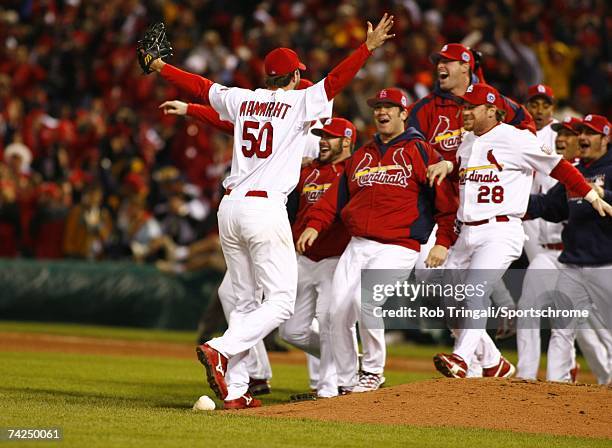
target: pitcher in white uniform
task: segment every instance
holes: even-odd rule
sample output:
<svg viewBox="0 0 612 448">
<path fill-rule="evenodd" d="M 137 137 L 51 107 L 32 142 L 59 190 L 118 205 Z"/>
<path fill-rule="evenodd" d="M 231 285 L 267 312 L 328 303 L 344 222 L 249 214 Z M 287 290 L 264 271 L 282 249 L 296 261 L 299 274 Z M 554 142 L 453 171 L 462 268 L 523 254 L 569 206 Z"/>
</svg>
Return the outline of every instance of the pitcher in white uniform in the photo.
<svg viewBox="0 0 612 448">
<path fill-rule="evenodd" d="M 221 243 L 237 302 L 224 335 L 197 347 L 198 357 L 206 369 L 209 384 L 227 409 L 240 409 L 262 405 L 247 392 L 249 379 L 245 361 L 248 350 L 292 315 L 296 296 L 297 266 L 290 226 L 285 205 L 287 197 L 298 182 L 303 151 L 312 121 L 331 116 L 330 100 L 349 83 L 374 50 L 394 35 L 387 34 L 393 25 L 393 17 L 385 14 L 375 29 L 369 22 L 365 42 L 318 83 L 304 90 L 294 90 L 300 80 L 300 71 L 306 68 L 295 52 L 287 48 L 278 48 L 270 52 L 264 60 L 267 89 L 252 90 L 227 87 L 181 71 L 158 60 L 152 64 L 152 69 L 162 72 L 170 70 L 176 78 L 190 79 L 201 85 L 199 99 L 209 102 L 223 120 L 234 123 L 234 146 L 231 173 L 224 182 L 226 193 L 219 207 L 218 217 Z M 260 304 L 255 292 L 259 284 L 263 289 L 265 300 Z"/>
</svg>

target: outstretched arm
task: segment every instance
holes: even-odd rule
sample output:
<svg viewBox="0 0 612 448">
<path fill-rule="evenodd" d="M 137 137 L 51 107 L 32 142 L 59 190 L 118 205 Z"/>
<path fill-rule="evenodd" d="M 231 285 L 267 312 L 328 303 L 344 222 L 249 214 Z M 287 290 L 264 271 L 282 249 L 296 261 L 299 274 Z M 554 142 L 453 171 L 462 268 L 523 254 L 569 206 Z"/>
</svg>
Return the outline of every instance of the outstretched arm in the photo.
<svg viewBox="0 0 612 448">
<path fill-rule="evenodd" d="M 208 93 L 213 82 L 207 78 L 184 71 L 170 64 L 165 63 L 161 58 L 151 62 L 151 69 L 161 74 L 161 76 L 173 85 L 204 103 L 209 103 Z"/>
<path fill-rule="evenodd" d="M 198 104 L 187 103 L 177 100 L 163 102 L 158 108 L 163 109 L 164 114 L 181 115 L 186 115 L 191 116 L 210 125 L 219 130 L 229 135 L 233 135 L 234 127 L 233 123 L 227 121 L 221 120 L 218 113 L 210 106 L 206 106 Z"/>
</svg>

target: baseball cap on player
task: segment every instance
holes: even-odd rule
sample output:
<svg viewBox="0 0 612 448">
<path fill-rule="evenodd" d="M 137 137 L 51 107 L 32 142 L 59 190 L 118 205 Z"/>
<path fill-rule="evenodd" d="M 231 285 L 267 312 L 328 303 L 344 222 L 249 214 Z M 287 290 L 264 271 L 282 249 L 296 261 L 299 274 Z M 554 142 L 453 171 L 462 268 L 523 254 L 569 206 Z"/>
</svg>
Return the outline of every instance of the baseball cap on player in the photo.
<svg viewBox="0 0 612 448">
<path fill-rule="evenodd" d="M 305 70 L 306 66 L 301 62 L 296 52 L 288 48 L 280 47 L 269 52 L 264 59 L 264 63 L 265 73 L 270 76 L 281 76 L 295 71 L 296 69 Z"/>
<path fill-rule="evenodd" d="M 464 102 L 477 106 L 484 104 L 490 104 L 501 108 L 501 99 L 498 91 L 490 85 L 480 83 L 478 84 L 473 84 L 468 87 L 465 94 L 461 97 Z"/>
<path fill-rule="evenodd" d="M 546 99 L 552 103 L 554 102 L 554 94 L 552 89 L 550 86 L 542 84 L 536 84 L 528 88 L 528 93 L 527 102 L 537 97 L 541 97 Z"/>
<path fill-rule="evenodd" d="M 560 122 L 551 124 L 551 128 L 556 132 L 563 128 L 568 130 L 578 135 L 577 126 L 582 123 L 582 120 L 571 116 L 567 116 Z"/>
<path fill-rule="evenodd" d="M 349 138 L 355 144 L 357 135 L 355 126 L 348 120 L 341 118 L 332 118 L 325 121 L 323 128 L 312 129 L 311 133 L 320 137 L 327 135 L 334 137 L 342 137 Z"/>
<path fill-rule="evenodd" d="M 408 99 L 405 93 L 401 89 L 395 88 L 387 88 L 378 92 L 376 96 L 367 100 L 367 104 L 371 107 L 375 107 L 378 105 L 387 103 L 395 105 L 406 110 L 408 107 Z"/>
<path fill-rule="evenodd" d="M 433 53 L 430 57 L 430 61 L 436 65 L 440 59 L 445 59 L 469 63 L 471 69 L 474 70 L 474 58 L 470 50 L 465 46 L 461 44 L 455 43 L 451 43 L 449 44 L 445 44 L 439 52 Z"/>
<path fill-rule="evenodd" d="M 594 131 L 605 136 L 610 136 L 611 125 L 609 121 L 606 117 L 599 115 L 589 114 L 584 117 L 582 121 L 578 123 L 578 130 L 584 127 L 588 127 Z"/>
<path fill-rule="evenodd" d="M 301 78 L 296 88 L 296 90 L 300 90 L 305 89 L 309 87 L 314 85 L 315 84 L 311 81 L 305 78 Z"/>
</svg>

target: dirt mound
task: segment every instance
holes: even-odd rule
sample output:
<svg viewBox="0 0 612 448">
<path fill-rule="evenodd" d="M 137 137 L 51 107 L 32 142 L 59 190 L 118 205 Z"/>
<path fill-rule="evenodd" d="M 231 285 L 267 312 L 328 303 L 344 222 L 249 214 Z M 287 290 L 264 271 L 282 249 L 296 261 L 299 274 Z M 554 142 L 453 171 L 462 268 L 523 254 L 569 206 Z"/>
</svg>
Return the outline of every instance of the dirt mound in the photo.
<svg viewBox="0 0 612 448">
<path fill-rule="evenodd" d="M 478 379 L 456 380 L 443 378 L 381 389 L 375 392 L 349 395 L 337 398 L 264 407 L 238 412 L 275 417 L 302 418 L 360 423 L 405 424 L 409 425 L 469 427 L 586 437 L 612 438 L 612 388 L 601 386 L 483 378 Z"/>
</svg>

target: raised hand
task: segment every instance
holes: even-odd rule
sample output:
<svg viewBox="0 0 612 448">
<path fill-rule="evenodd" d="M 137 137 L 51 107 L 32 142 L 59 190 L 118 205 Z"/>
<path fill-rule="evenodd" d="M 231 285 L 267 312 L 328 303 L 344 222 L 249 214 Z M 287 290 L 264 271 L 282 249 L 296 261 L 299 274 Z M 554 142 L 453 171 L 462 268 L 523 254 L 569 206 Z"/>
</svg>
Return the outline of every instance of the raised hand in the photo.
<svg viewBox="0 0 612 448">
<path fill-rule="evenodd" d="M 385 13 L 375 29 L 370 21 L 367 22 L 368 27 L 366 41 L 366 45 L 369 51 L 372 51 L 383 45 L 387 40 L 395 36 L 395 34 L 388 34 L 394 23 L 393 20 L 393 16 Z"/>
</svg>

